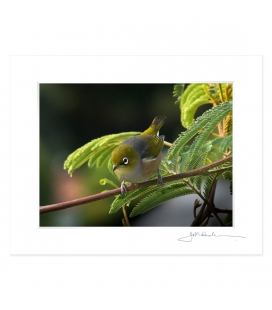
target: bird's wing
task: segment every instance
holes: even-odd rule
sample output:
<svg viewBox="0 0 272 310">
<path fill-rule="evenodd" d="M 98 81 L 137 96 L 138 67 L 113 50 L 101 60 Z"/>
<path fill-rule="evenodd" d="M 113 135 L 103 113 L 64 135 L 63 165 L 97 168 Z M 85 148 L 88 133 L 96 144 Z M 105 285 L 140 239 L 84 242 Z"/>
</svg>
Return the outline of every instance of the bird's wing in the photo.
<svg viewBox="0 0 272 310">
<path fill-rule="evenodd" d="M 142 160 L 148 161 L 152 161 L 155 160 L 161 151 L 163 147 L 164 141 L 164 136 L 150 135 L 146 136 L 146 137 L 149 141 L 149 143 L 145 143 L 145 145 L 141 152 L 141 156 Z"/>
</svg>

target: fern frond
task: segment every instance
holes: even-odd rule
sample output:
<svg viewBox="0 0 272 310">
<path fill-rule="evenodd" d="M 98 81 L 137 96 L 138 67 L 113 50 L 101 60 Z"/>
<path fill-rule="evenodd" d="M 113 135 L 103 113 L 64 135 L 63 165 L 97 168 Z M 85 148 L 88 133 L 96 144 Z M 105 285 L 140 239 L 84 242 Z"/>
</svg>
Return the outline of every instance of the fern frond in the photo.
<svg viewBox="0 0 272 310">
<path fill-rule="evenodd" d="M 230 111 L 232 107 L 232 105 L 228 102 L 224 103 L 224 104 L 217 106 L 209 111 L 216 110 L 217 114 L 212 113 L 213 117 L 210 119 L 201 132 L 196 138 L 193 143 L 190 149 L 190 153 L 192 157 L 194 153 L 194 152 L 198 150 L 200 146 L 201 146 L 211 133 L 218 124 Z"/>
<path fill-rule="evenodd" d="M 126 139 L 134 135 L 140 134 L 137 132 L 124 132 L 126 133 L 113 134 L 101 137 L 93 140 L 83 146 L 79 148 L 67 157 L 66 161 L 64 163 L 64 169 L 67 170 L 69 175 L 72 176 L 73 171 L 81 166 L 86 162 L 89 161 L 89 166 L 94 166 L 92 165 L 96 164 L 98 168 L 109 156 L 110 150 L 112 151 L 114 147 L 118 146 L 121 143 Z M 101 160 L 98 159 L 102 156 Z"/>
<path fill-rule="evenodd" d="M 188 171 L 201 167 L 205 165 L 207 156 L 211 149 L 212 149 L 212 145 L 211 141 L 209 141 L 202 147 L 201 147 L 199 151 L 194 154 L 196 155 L 190 157 L 190 160 L 187 165 L 187 169 Z M 191 154 L 191 150 L 190 149 L 189 154 Z"/>
<path fill-rule="evenodd" d="M 129 191 L 126 195 L 118 195 L 112 203 L 109 212 L 110 214 L 113 213 L 117 212 L 122 206 L 126 205 L 132 201 L 133 200 L 137 198 L 154 190 L 159 186 L 156 185 L 152 185 L 154 186 L 145 187 L 137 189 L 133 191 Z"/>
<path fill-rule="evenodd" d="M 113 170 L 113 165 L 111 157 L 109 157 L 108 160 L 107 167 L 110 172 L 116 177 L 116 175 Z"/>
<path fill-rule="evenodd" d="M 215 173 L 210 175 L 207 177 L 206 178 L 203 188 L 203 194 L 205 198 L 208 198 L 214 181 L 221 175 L 226 179 L 232 180 L 232 170 L 226 170 L 228 171 L 220 172 L 215 172 Z M 230 167 L 232 164 L 232 162 L 228 162 L 221 165 L 217 166 L 217 168 Z"/>
<path fill-rule="evenodd" d="M 178 97 L 178 99 L 175 103 L 180 104 L 181 116 L 181 122 L 184 128 L 188 128 L 192 124 L 194 120 L 194 116 L 196 112 L 199 107 L 205 104 L 210 104 L 217 105 L 223 102 L 230 101 L 232 100 L 232 84 L 214 84 L 216 83 L 208 84 L 204 84 L 195 83 L 191 84 L 184 91 L 184 84 L 175 85 L 173 93 L 174 97 Z"/>
<path fill-rule="evenodd" d="M 199 192 L 201 189 L 202 182 L 203 180 L 203 176 L 198 175 L 200 176 L 195 176 L 193 181 L 194 185 Z"/>
<path fill-rule="evenodd" d="M 232 135 L 228 135 L 230 136 L 224 137 L 224 138 L 222 142 L 221 142 L 219 147 L 219 151 L 223 153 L 227 151 L 227 149 L 232 149 Z"/>
<path fill-rule="evenodd" d="M 103 146 L 97 149 L 93 150 L 92 154 L 88 162 L 88 167 L 90 168 L 96 165 L 97 164 L 97 169 L 99 166 L 97 163 L 98 163 L 98 159 L 102 157 L 103 158 L 107 157 L 109 149 L 112 150 L 116 147 L 114 146 L 110 147 L 106 146 Z"/>
<path fill-rule="evenodd" d="M 153 192 L 146 197 L 141 200 L 133 209 L 129 217 L 133 217 L 142 214 L 159 205 L 162 203 L 174 198 L 186 195 L 193 194 L 194 192 L 193 190 L 189 188 L 184 183 L 180 183 L 178 184 L 174 184 L 169 186 L 165 186 L 165 187 Z"/>
<path fill-rule="evenodd" d="M 181 97 L 184 91 L 185 85 L 186 84 L 176 84 L 178 85 L 174 85 L 173 97 L 175 97 L 178 99 L 175 102 L 175 104 L 180 104 Z"/>
<path fill-rule="evenodd" d="M 177 139 L 174 142 L 172 146 L 168 151 L 168 155 L 167 157 L 170 161 L 173 157 L 178 155 L 183 147 L 195 136 L 199 134 L 194 143 L 193 148 L 190 148 L 190 154 L 193 155 L 194 151 L 199 147 L 210 134 L 216 126 L 232 109 L 232 102 L 226 102 L 218 106 L 213 107 L 205 112 L 199 117 L 196 120 L 185 132 L 181 133 Z"/>
<path fill-rule="evenodd" d="M 196 169 L 205 165 L 209 153 L 212 148 L 212 145 L 211 141 L 208 141 L 204 147 L 199 151 L 197 156 L 190 162 L 187 168 L 188 171 L 195 169 Z M 203 178 L 203 176 L 194 176 L 189 179 L 191 183 L 195 185 L 198 190 L 200 190 Z"/>
<path fill-rule="evenodd" d="M 185 156 L 182 157 L 182 161 L 181 162 L 178 166 L 177 172 L 175 173 L 180 173 L 185 171 L 189 171 L 195 169 L 196 169 L 205 165 L 208 154 L 210 151 L 212 147 L 211 141 L 208 141 L 193 158 L 191 157 L 190 156 L 190 152 L 188 151 Z M 198 190 L 201 186 L 203 176 L 193 176 L 195 177 L 191 177 L 188 179 L 191 184 L 196 184 L 196 188 L 197 186 Z"/>
<path fill-rule="evenodd" d="M 207 96 L 211 102 L 211 103 L 215 104 L 218 103 L 218 96 L 215 90 L 214 91 L 214 87 L 212 83 L 211 85 L 209 84 L 204 84 L 203 87 L 205 92 Z"/>
<path fill-rule="evenodd" d="M 217 104 L 219 104 L 226 101 L 231 101 L 232 99 L 232 84 L 229 84 L 213 83 L 211 84 L 206 84 L 207 86 L 207 90 L 210 95 L 213 99 L 213 103 L 214 102 Z M 220 87 L 221 87 L 222 93 L 221 95 Z"/>
<path fill-rule="evenodd" d="M 210 103 L 209 99 L 204 90 L 203 84 L 190 84 L 184 92 L 183 96 L 182 96 L 180 104 L 181 114 L 181 119 L 182 125 L 186 128 L 187 128 L 193 123 L 195 114 L 197 109 L 202 105 Z"/>
<path fill-rule="evenodd" d="M 175 172 L 178 173 L 185 171 L 187 171 L 187 166 L 189 162 L 190 158 L 189 155 L 189 150 L 181 154 L 175 158 L 176 162 L 176 167 Z"/>
<path fill-rule="evenodd" d="M 222 173 L 222 175 L 224 178 L 224 179 L 228 180 L 232 180 L 232 171 L 230 170 L 228 171 L 226 171 Z"/>
<path fill-rule="evenodd" d="M 118 145 L 114 144 L 113 146 L 109 145 L 106 150 L 105 148 L 103 154 L 101 154 L 101 155 L 96 161 L 96 167 L 98 168 L 102 166 L 110 157 L 111 159 L 111 154 L 116 147 Z M 89 164 L 91 160 L 91 158 L 88 163 Z"/>
<path fill-rule="evenodd" d="M 216 174 L 209 175 L 208 178 L 207 176 L 205 182 L 203 186 L 203 196 L 207 199 L 208 199 L 213 185 L 216 179 L 218 178 L 218 174 L 214 173 Z"/>
<path fill-rule="evenodd" d="M 208 154 L 207 158 L 207 162 L 213 162 L 219 160 L 221 157 L 222 159 L 223 152 L 222 152 L 219 150 L 220 144 L 224 141 L 226 137 L 220 137 L 213 140 L 210 140 L 212 144 L 212 148 Z"/>
<path fill-rule="evenodd" d="M 232 189 L 233 179 L 232 181 L 233 177 L 232 170 L 228 170 L 228 171 L 223 172 L 222 175 L 225 180 L 229 180 L 230 182 L 230 193 L 232 196 Z M 221 166 L 226 167 L 232 164 L 230 164 L 230 163 L 226 163 Z"/>
<path fill-rule="evenodd" d="M 207 101 L 206 95 L 203 95 L 193 102 L 195 103 L 190 106 L 190 109 L 186 109 L 186 107 L 183 108 L 182 113 L 182 125 L 186 128 L 187 128 L 192 124 L 194 120 L 194 116 L 196 112 L 199 107 L 205 104 L 210 104 Z"/>
<path fill-rule="evenodd" d="M 226 122 L 225 126 L 224 131 L 225 136 L 231 135 L 232 133 L 232 113 L 230 113 L 226 118 Z"/>
</svg>

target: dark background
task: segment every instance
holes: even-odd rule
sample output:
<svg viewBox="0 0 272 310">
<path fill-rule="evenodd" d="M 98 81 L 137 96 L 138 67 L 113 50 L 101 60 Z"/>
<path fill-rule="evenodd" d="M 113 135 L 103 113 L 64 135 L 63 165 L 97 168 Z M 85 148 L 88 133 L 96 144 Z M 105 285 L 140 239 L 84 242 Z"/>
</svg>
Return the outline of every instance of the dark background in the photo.
<svg viewBox="0 0 272 310">
<path fill-rule="evenodd" d="M 148 128 L 154 117 L 158 115 L 166 115 L 167 119 L 160 132 L 168 142 L 173 142 L 180 132 L 184 130 L 180 122 L 180 107 L 174 104 L 173 92 L 174 84 L 40 84 L 40 205 L 45 205 L 70 200 L 97 193 L 112 187 L 108 186 L 100 186 L 99 179 L 106 177 L 118 184 L 119 180 L 111 175 L 105 166 L 99 170 L 95 168 L 89 169 L 86 164 L 74 171 L 72 179 L 63 168 L 63 164 L 69 154 L 93 139 L 109 134 L 130 131 L 143 131 Z M 121 226 L 123 214 L 121 210 L 114 214 L 109 214 L 110 205 L 114 198 L 113 197 L 96 202 L 51 213 L 40 215 L 40 226 Z M 131 219 L 131 226 L 189 226 L 193 220 L 193 203 L 198 195 L 191 195 L 186 197 L 175 199 L 159 206 L 144 214 Z M 219 202 L 221 208 L 230 208 L 231 200 L 228 188 L 228 183 L 221 180 L 219 184 L 215 200 Z M 205 105 L 197 111 L 197 116 L 203 113 L 211 105 Z M 133 207 L 128 207 L 128 215 L 131 211 Z M 211 221 L 211 225 L 216 224 L 216 221 Z M 163 150 L 167 152 L 167 146 Z"/>
</svg>

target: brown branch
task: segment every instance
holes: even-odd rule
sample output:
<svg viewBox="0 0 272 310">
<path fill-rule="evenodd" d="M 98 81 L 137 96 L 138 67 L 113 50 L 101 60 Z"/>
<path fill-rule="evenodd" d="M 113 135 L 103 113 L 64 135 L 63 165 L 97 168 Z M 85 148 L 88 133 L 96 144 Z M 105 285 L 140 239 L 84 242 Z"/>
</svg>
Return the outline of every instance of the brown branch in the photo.
<svg viewBox="0 0 272 310">
<path fill-rule="evenodd" d="M 210 210 L 214 215 L 218 221 L 220 226 L 224 226 L 224 225 L 217 213 L 215 209 L 214 200 L 215 192 L 217 184 L 217 177 L 214 181 L 213 186 L 212 184 L 212 189 L 211 189 L 208 201 L 209 202 L 208 206 Z M 209 217 L 210 219 L 210 214 Z M 208 225 L 208 222 L 207 223 Z"/>
<path fill-rule="evenodd" d="M 166 141 L 164 141 L 164 145 L 168 146 L 169 147 L 173 146 L 171 145 L 173 144 Z"/>
<path fill-rule="evenodd" d="M 214 205 L 214 199 L 215 191 L 217 183 L 217 179 L 215 179 L 210 192 L 209 196 L 208 201 L 204 201 L 201 209 L 198 214 L 195 218 L 191 225 L 192 226 L 205 226 L 208 224 L 212 211 L 217 218 L 218 221 L 218 216 L 216 212 L 216 209 Z M 219 224 L 222 225 L 222 223 L 220 219 L 219 220 Z"/>
<path fill-rule="evenodd" d="M 116 188 L 118 189 L 113 189 L 89 196 L 73 200 L 40 207 L 40 214 L 48 213 L 49 212 L 56 211 L 68 208 L 85 204 L 103 199 L 120 194 L 121 192 L 120 188 Z M 170 176 L 163 178 L 163 182 L 166 183 L 171 181 L 190 177 L 198 175 L 208 175 L 214 173 L 211 169 L 226 162 L 232 161 L 232 155 L 231 155 L 210 164 L 197 169 Z M 156 179 L 152 180 L 142 183 L 136 184 L 132 184 L 127 187 L 127 191 L 134 190 L 141 187 L 145 187 L 158 184 Z M 224 167 L 220 169 L 221 172 L 232 169 L 232 167 Z M 216 172 L 220 172 L 217 169 Z"/>
<path fill-rule="evenodd" d="M 202 202 L 201 204 L 197 198 L 194 203 L 194 211 L 193 209 L 194 214 L 194 218 L 195 220 L 197 216 L 196 213 L 196 209 L 200 207 L 202 204 Z M 198 212 L 201 213 L 201 210 Z"/>
</svg>

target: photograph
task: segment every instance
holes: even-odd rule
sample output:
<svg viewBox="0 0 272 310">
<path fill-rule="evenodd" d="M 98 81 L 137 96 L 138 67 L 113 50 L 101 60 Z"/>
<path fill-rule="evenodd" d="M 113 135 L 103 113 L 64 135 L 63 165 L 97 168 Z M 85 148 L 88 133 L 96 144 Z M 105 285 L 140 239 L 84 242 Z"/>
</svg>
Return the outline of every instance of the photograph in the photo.
<svg viewBox="0 0 272 310">
<path fill-rule="evenodd" d="M 39 83 L 39 103 L 40 143 L 39 147 L 40 163 L 40 227 L 77 227 L 100 226 L 168 227 L 233 226 L 232 209 L 232 115 L 233 83 L 212 83 L 140 84 L 113 84 L 107 83 L 75 84 Z"/>
</svg>

